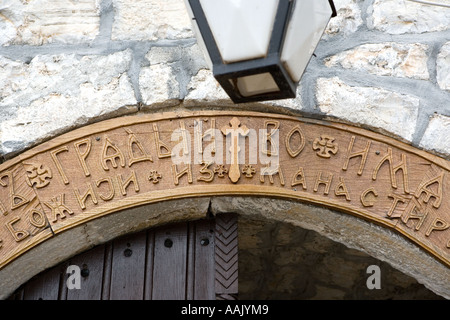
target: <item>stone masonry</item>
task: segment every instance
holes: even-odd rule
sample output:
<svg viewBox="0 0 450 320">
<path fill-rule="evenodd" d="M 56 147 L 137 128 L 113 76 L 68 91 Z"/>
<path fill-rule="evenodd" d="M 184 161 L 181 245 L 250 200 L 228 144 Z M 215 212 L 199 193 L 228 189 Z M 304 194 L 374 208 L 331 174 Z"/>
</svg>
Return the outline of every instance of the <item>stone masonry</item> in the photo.
<svg viewBox="0 0 450 320">
<path fill-rule="evenodd" d="M 384 133 L 446 158 L 450 156 L 449 132 L 450 118 L 450 9 L 420 4 L 406 0 L 335 0 L 339 15 L 332 19 L 300 83 L 297 98 L 249 105 L 233 105 L 212 76 L 195 39 L 183 0 L 84 0 L 75 2 L 67 0 L 5 0 L 0 5 L 0 156 L 7 159 L 34 145 L 70 130 L 100 120 L 130 114 L 176 109 L 219 106 L 232 108 L 279 112 L 317 118 L 333 119 Z M 447 4 L 450 0 L 438 0 Z"/>
</svg>

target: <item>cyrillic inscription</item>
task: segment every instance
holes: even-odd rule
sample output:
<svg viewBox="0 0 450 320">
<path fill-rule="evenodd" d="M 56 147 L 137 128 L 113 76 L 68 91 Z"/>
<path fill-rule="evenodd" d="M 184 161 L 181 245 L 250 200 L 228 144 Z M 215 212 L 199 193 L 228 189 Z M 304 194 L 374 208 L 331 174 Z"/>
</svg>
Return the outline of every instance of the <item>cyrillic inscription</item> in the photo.
<svg viewBox="0 0 450 320">
<path fill-rule="evenodd" d="M 210 111 L 167 115 L 163 114 L 125 118 L 86 127 L 77 133 L 48 142 L 18 158 L 0 165 L 0 221 L 3 226 L 0 232 L 0 267 L 46 238 L 79 224 L 134 205 L 190 196 L 233 195 L 246 194 L 299 200 L 334 208 L 386 226 L 407 237 L 445 263 L 450 265 L 450 201 L 449 162 L 386 137 L 346 125 L 270 114 Z"/>
</svg>

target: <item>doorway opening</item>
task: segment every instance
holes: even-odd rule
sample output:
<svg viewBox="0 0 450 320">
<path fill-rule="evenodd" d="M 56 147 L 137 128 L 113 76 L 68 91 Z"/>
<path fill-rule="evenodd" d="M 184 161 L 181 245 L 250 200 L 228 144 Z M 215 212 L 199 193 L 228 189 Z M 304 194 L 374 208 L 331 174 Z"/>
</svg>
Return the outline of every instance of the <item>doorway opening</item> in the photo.
<svg viewBox="0 0 450 320">
<path fill-rule="evenodd" d="M 107 243 L 97 246 L 37 275 L 17 290 L 10 298 L 20 300 L 174 300 L 213 300 L 217 299 L 270 300 L 362 300 L 415 299 L 443 299 L 412 278 L 393 268 L 388 264 L 357 250 L 346 247 L 315 232 L 291 224 L 259 217 L 254 218 L 228 213 L 201 220 L 170 224 L 119 237 Z M 369 289 L 366 284 L 368 276 L 367 267 L 376 264 L 381 270 L 381 289 Z M 68 272 L 70 266 L 78 266 L 80 279 L 79 288 L 75 288 L 75 272 Z"/>
</svg>

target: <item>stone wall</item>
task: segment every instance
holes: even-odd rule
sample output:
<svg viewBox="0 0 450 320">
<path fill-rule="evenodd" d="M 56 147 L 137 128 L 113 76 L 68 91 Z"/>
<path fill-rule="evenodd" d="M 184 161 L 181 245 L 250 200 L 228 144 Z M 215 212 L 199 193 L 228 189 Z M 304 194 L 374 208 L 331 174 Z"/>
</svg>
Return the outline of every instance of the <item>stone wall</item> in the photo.
<svg viewBox="0 0 450 320">
<path fill-rule="evenodd" d="M 447 158 L 450 154 L 450 23 L 450 9 L 420 4 L 405 0 L 334 0 L 339 13 L 330 23 L 300 84 L 297 98 L 249 105 L 234 105 L 214 80 L 196 43 L 183 0 L 83 0 L 74 2 L 69 0 L 4 0 L 0 5 L 0 154 L 7 159 L 36 144 L 67 131 L 99 120 L 141 112 L 200 107 L 224 107 L 278 112 L 322 118 L 332 118 L 384 133 Z M 450 0 L 438 0 L 448 5 Z"/>
</svg>

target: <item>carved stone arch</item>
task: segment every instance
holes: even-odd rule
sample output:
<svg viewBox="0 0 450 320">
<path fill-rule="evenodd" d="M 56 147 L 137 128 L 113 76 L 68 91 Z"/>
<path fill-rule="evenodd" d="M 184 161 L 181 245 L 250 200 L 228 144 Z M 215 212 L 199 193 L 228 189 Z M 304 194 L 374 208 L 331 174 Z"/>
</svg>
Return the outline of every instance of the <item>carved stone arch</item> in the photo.
<svg viewBox="0 0 450 320">
<path fill-rule="evenodd" d="M 58 137 L 18 156 L 0 166 L 0 216 L 4 225 L 0 236 L 0 280 L 3 299 L 20 285 L 39 272 L 93 246 L 130 232 L 175 221 L 187 221 L 205 217 L 209 207 L 215 215 L 220 212 L 236 212 L 242 215 L 258 215 L 314 230 L 334 240 L 366 252 L 410 275 L 438 294 L 449 298 L 450 230 L 449 201 L 443 196 L 450 191 L 450 185 L 447 178 L 450 166 L 448 161 L 386 137 L 342 124 L 270 114 L 243 112 L 206 112 L 171 113 L 129 117 L 101 122 Z M 260 147 L 274 145 L 275 133 L 262 130 L 269 119 L 271 123 L 277 122 L 278 134 L 277 162 L 268 162 L 267 152 L 259 154 L 256 163 L 251 161 L 252 152 L 244 149 L 268 150 Z M 172 151 L 184 156 L 190 147 L 192 163 L 177 162 L 171 157 Z M 223 153 L 214 162 L 204 156 L 208 149 L 216 157 L 221 145 Z M 242 151 L 244 161 L 237 163 Z M 246 145 L 233 145 L 242 140 Z"/>
</svg>

